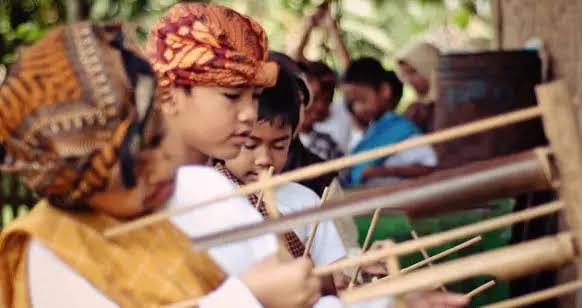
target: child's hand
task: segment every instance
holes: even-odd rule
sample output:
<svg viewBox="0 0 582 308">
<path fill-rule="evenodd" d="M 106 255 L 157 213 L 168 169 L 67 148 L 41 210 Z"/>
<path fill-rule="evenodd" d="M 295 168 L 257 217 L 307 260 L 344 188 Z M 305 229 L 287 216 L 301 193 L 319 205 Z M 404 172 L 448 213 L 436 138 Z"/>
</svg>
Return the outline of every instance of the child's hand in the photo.
<svg viewBox="0 0 582 308">
<path fill-rule="evenodd" d="M 258 300 L 266 307 L 296 308 L 305 307 L 312 307 L 319 299 L 321 291 L 321 286 L 320 279 L 312 274 L 313 266 L 312 262 L 306 258 L 301 258 L 286 262 L 282 262 L 277 256 L 267 258 L 254 266 L 241 277 L 241 281 L 247 286 Z"/>
<path fill-rule="evenodd" d="M 407 307 L 412 308 L 427 308 L 440 307 L 449 308 L 464 307 L 469 304 L 469 300 L 462 295 L 452 293 L 444 292 L 438 292 L 435 291 L 431 292 L 417 292 L 406 295 Z"/>
</svg>

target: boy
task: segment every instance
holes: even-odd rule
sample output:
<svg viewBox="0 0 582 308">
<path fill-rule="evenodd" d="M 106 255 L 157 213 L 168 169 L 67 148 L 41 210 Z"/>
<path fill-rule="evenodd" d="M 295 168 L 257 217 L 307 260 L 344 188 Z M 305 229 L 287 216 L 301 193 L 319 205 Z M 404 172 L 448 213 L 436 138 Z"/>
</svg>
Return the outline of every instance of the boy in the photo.
<svg viewBox="0 0 582 308">
<path fill-rule="evenodd" d="M 405 140 L 421 133 L 416 125 L 404 117 L 398 115 L 393 112 L 402 95 L 402 84 L 393 72 L 385 70 L 377 60 L 370 58 L 362 58 L 352 62 L 346 71 L 341 86 L 347 103 L 352 106 L 354 114 L 370 124 L 362 139 L 352 152 L 358 153 Z M 350 170 L 347 182 L 352 185 L 376 185 L 390 183 L 401 179 L 425 175 L 431 172 L 437 163 L 436 155 L 431 146 L 422 146 L 394 154 L 390 157 L 367 162 L 357 165 Z"/>
</svg>

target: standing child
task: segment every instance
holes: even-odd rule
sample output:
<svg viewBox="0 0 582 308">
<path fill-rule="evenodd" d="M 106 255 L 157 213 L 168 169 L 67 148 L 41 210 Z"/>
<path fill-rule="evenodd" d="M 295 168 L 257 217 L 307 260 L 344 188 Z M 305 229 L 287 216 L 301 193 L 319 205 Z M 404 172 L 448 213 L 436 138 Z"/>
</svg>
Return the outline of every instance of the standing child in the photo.
<svg viewBox="0 0 582 308">
<path fill-rule="evenodd" d="M 353 112 L 360 118 L 366 121 L 369 125 L 362 139 L 357 146 L 353 149 L 353 153 L 359 153 L 402 141 L 421 134 L 420 129 L 412 122 L 406 118 L 396 114 L 394 110 L 402 95 L 403 86 L 396 76 L 394 72 L 386 71 L 377 60 L 370 58 L 362 58 L 352 62 L 346 71 L 342 81 L 342 88 L 346 100 L 353 108 Z M 348 184 L 359 185 L 363 184 L 374 185 L 390 183 L 402 179 L 425 175 L 431 172 L 437 163 L 436 155 L 431 146 L 422 146 L 399 152 L 386 158 L 378 159 L 358 164 L 349 171 Z"/>
</svg>

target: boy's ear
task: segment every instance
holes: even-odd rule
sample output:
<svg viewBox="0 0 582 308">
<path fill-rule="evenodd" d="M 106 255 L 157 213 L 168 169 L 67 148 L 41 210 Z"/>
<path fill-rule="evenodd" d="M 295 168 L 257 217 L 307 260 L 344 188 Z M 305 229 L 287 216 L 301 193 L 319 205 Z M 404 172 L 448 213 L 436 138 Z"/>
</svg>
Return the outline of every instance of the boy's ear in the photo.
<svg viewBox="0 0 582 308">
<path fill-rule="evenodd" d="M 171 101 L 161 104 L 161 109 L 164 114 L 171 115 L 175 115 L 179 112 L 183 110 L 187 101 L 187 99 L 191 94 L 191 90 L 182 88 L 172 88 L 170 91 L 171 97 Z"/>
</svg>

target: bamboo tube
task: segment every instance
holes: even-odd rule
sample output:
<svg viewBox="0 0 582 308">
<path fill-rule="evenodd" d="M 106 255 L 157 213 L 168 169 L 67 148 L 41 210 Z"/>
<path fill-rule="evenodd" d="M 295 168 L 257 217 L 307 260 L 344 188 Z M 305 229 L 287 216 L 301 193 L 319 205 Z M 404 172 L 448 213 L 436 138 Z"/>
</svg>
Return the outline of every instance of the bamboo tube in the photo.
<svg viewBox="0 0 582 308">
<path fill-rule="evenodd" d="M 464 295 L 465 298 L 470 299 L 475 296 L 489 289 L 495 285 L 496 284 L 494 280 L 492 280 L 476 288 L 468 293 Z"/>
<path fill-rule="evenodd" d="M 293 181 L 298 181 L 319 176 L 320 175 L 350 167 L 362 162 L 387 156 L 400 151 L 423 145 L 433 144 L 482 132 L 536 118 L 541 116 L 541 109 L 537 107 L 530 107 L 466 124 L 453 127 L 422 136 L 411 138 L 398 143 L 349 156 L 313 165 L 275 176 L 267 181 L 261 181 L 247 185 L 241 187 L 231 194 L 223 196 L 177 209 L 163 211 L 140 218 L 128 223 L 105 230 L 104 235 L 110 237 L 132 231 L 169 218 L 173 216 L 234 197 L 243 196 Z"/>
<path fill-rule="evenodd" d="M 303 256 L 306 257 L 308 256 L 312 247 L 314 240 L 319 224 L 320 223 L 315 223 L 312 227 L 309 235 L 306 242 L 304 254 Z M 325 205 L 326 199 L 327 201 L 329 191 L 329 187 L 326 186 L 323 191 L 321 201 L 321 206 L 319 207 L 324 207 Z"/>
<path fill-rule="evenodd" d="M 421 248 L 420 251 L 423 256 L 423 257 L 425 260 L 429 260 L 430 258 L 429 254 L 428 253 L 425 248 Z M 416 240 L 419 238 L 416 232 L 417 231 L 412 230 L 411 232 L 412 238 Z M 442 291 L 445 292 L 447 292 L 446 286 L 442 285 L 438 288 Z M 428 261 L 427 264 L 430 268 L 433 264 L 432 263 L 432 261 Z"/>
<path fill-rule="evenodd" d="M 569 233 L 562 233 L 555 236 L 548 237 L 464 258 L 422 269 L 403 276 L 380 283 L 367 285 L 343 292 L 340 296 L 344 302 L 351 303 L 383 296 L 393 296 L 419 290 L 429 289 L 435 285 L 443 284 L 480 275 L 491 275 L 503 280 L 507 280 L 523 276 L 529 273 L 558 267 L 571 261 L 576 257 L 572 237 Z"/>
<path fill-rule="evenodd" d="M 582 289 L 582 281 L 577 280 L 572 282 L 567 283 L 540 291 L 529 294 L 524 295 L 516 298 L 510 299 L 486 306 L 486 308 L 506 308 L 521 307 L 535 303 L 552 298 L 558 297 Z"/>
<path fill-rule="evenodd" d="M 371 243 L 371 239 L 373 235 L 378 222 L 381 210 L 377 208 L 374 212 L 373 216 L 364 241 L 362 249 L 363 252 L 367 252 Z M 356 269 L 355 273 L 350 282 L 347 289 L 351 289 L 355 284 L 359 275 L 360 271 L 359 265 Z"/>
<path fill-rule="evenodd" d="M 487 232 L 523 221 L 557 212 L 563 207 L 561 201 L 554 202 L 495 218 L 432 235 L 423 237 L 417 240 L 409 241 L 398 244 L 388 253 L 396 255 L 403 255 L 417 251 L 421 248 L 425 248 L 437 246 L 453 240 Z M 342 260 L 332 264 L 314 269 L 315 275 L 327 275 L 346 268 L 369 264 L 386 257 L 387 252 L 383 250 L 378 252 L 374 251 L 360 257 L 346 260 Z"/>
</svg>

